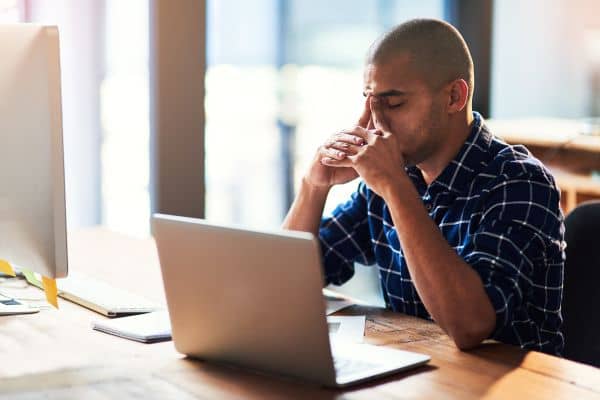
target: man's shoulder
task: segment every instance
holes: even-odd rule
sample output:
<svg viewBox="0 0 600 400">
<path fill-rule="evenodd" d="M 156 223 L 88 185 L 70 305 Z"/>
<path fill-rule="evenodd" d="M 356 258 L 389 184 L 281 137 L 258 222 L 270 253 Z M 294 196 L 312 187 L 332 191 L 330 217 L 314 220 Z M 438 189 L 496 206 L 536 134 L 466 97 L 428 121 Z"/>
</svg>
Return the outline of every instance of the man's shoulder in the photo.
<svg viewBox="0 0 600 400">
<path fill-rule="evenodd" d="M 546 184 L 550 188 L 556 190 L 556 184 L 551 172 L 541 161 L 531 154 L 529 150 L 523 145 L 509 145 L 495 138 L 490 145 L 492 156 L 490 161 L 482 173 L 486 176 L 495 178 L 492 183 L 511 181 L 528 181 Z"/>
<path fill-rule="evenodd" d="M 563 217 L 560 208 L 560 192 L 549 169 L 523 146 L 519 145 L 509 145 L 500 141 L 496 141 L 491 147 L 495 149 L 489 163 L 481 174 L 482 180 L 478 190 L 481 194 L 482 206 L 490 216 L 499 212 L 499 216 L 521 221 L 532 226 L 544 226 L 547 231 L 552 233 L 553 237 L 558 236 Z"/>
</svg>

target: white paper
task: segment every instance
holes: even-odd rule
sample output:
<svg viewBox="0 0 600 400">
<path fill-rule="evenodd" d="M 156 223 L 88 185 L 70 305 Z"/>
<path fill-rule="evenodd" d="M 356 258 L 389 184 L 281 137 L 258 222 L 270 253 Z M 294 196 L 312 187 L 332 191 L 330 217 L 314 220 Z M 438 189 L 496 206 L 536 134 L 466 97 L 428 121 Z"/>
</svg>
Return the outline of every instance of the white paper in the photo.
<svg viewBox="0 0 600 400">
<path fill-rule="evenodd" d="M 125 338 L 138 341 L 147 342 L 165 340 L 171 338 L 171 329 L 169 317 L 167 311 L 157 311 L 149 313 L 112 319 L 107 319 L 97 320 L 92 322 L 92 327 L 97 330 Z"/>
<path fill-rule="evenodd" d="M 366 321 L 366 316 L 328 316 L 327 319 L 329 329 L 329 333 L 331 341 L 342 341 L 356 343 L 362 343 L 364 338 L 364 333 Z"/>
<path fill-rule="evenodd" d="M 336 299 L 328 299 L 326 296 L 326 315 L 329 315 L 349 306 L 353 305 L 354 303 L 348 300 Z"/>
</svg>

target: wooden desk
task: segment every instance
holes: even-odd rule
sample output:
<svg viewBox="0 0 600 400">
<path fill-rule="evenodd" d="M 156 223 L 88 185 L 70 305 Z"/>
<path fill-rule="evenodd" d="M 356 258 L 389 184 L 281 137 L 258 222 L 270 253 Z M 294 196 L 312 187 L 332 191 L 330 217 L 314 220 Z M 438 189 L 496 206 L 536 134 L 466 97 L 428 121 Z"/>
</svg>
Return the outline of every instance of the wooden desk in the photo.
<svg viewBox="0 0 600 400">
<path fill-rule="evenodd" d="M 488 343 L 471 352 L 460 352 L 436 324 L 381 309 L 356 306 L 339 314 L 367 314 L 366 341 L 373 344 L 390 346 L 430 354 L 433 358 L 428 366 L 344 391 L 325 389 L 288 380 L 186 359 L 175 351 L 171 342 L 145 345 L 94 331 L 90 327 L 91 321 L 102 316 L 60 299 L 60 310 L 46 310 L 36 314 L 0 318 L 0 352 L 3 361 L 0 367 L 0 399 L 56 399 L 60 398 L 111 399 L 143 398 L 148 399 L 193 399 L 197 398 L 234 399 L 246 398 L 253 399 L 305 398 L 318 399 L 351 398 L 436 398 L 508 398 L 521 399 L 564 398 L 569 399 L 600 398 L 600 370 L 584 365 L 535 352 L 525 352 L 515 347 L 496 343 Z M 159 301 L 163 298 L 156 252 L 152 241 L 131 239 L 102 230 L 88 230 L 71 237 L 71 268 L 99 276 L 112 283 Z"/>
</svg>

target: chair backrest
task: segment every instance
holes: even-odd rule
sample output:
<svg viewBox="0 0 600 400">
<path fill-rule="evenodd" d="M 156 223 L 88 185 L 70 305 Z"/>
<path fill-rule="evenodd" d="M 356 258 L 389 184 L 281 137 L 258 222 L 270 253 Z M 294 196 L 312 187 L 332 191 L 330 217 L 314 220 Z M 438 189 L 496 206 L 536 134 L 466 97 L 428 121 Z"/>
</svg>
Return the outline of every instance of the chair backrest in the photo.
<svg viewBox="0 0 600 400">
<path fill-rule="evenodd" d="M 565 218 L 565 239 L 567 243 L 562 310 L 564 321 L 563 330 L 565 337 L 565 347 L 564 356 L 570 359 L 600 367 L 600 201 L 584 202 L 577 207 Z"/>
</svg>

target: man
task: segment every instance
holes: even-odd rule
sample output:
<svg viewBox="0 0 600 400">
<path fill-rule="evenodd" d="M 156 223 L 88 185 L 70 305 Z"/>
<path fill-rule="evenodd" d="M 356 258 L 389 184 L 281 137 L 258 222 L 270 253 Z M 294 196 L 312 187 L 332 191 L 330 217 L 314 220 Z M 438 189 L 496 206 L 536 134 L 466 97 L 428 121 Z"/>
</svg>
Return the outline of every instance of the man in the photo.
<svg viewBox="0 0 600 400">
<path fill-rule="evenodd" d="M 326 283 L 342 284 L 352 277 L 355 263 L 377 264 L 386 305 L 392 310 L 435 320 L 462 350 L 473 348 L 488 338 L 553 354 L 560 354 L 564 344 L 560 310 L 564 262 L 563 217 L 559 207 L 559 192 L 549 171 L 522 146 L 509 146 L 489 133 L 480 114 L 472 111 L 474 65 L 464 39 L 456 29 L 443 21 L 419 19 L 403 23 L 376 41 L 368 52 L 364 76 L 365 107 L 356 127 L 333 134 L 318 150 L 284 223 L 284 228 L 312 232 L 319 237 L 323 254 Z M 331 186 L 348 182 L 361 177 L 358 188 L 347 203 L 338 206 L 330 217 L 321 219 L 324 204 Z"/>
</svg>

